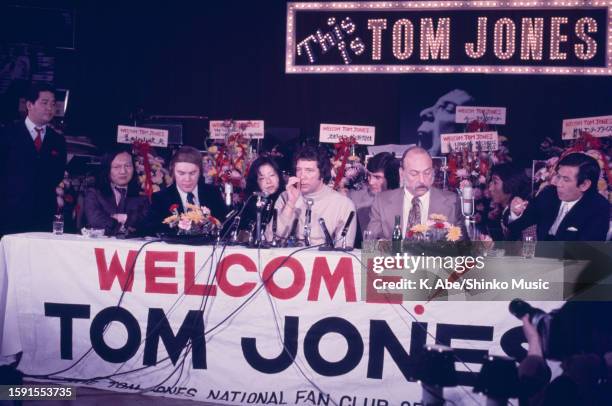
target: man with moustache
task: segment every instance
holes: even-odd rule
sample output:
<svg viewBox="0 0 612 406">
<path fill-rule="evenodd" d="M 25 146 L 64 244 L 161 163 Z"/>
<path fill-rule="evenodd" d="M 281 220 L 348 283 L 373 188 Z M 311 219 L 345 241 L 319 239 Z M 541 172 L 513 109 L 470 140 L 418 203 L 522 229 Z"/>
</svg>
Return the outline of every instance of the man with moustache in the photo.
<svg viewBox="0 0 612 406">
<path fill-rule="evenodd" d="M 321 149 L 307 146 L 298 151 L 294 159 L 295 171 L 296 176 L 290 177 L 287 182 L 285 190 L 276 201 L 275 208 L 278 212 L 277 236 L 281 238 L 289 238 L 295 221 L 297 220 L 296 234 L 298 239 L 303 239 L 306 222 L 306 215 L 308 200 L 312 200 L 310 230 L 310 245 L 317 245 L 325 242 L 325 237 L 319 222 L 320 218 L 324 219 L 327 228 L 333 239 L 338 239 L 351 211 L 355 211 L 355 206 L 351 200 L 326 185 L 331 180 L 331 173 L 330 162 L 326 152 Z M 346 238 L 347 246 L 353 246 L 356 232 L 356 221 L 351 221 Z M 266 236 L 269 241 L 272 237 L 272 224 L 268 224 Z M 335 245 L 340 246 L 342 241 L 337 241 Z"/>
<path fill-rule="evenodd" d="M 425 224 L 430 214 L 443 214 L 451 224 L 458 224 L 461 218 L 458 196 L 454 193 L 441 190 L 432 186 L 434 181 L 434 170 L 431 156 L 426 150 L 420 147 L 410 147 L 404 153 L 401 161 L 400 176 L 403 186 L 397 189 L 384 191 L 377 195 L 372 206 L 368 228 L 374 238 L 391 239 L 395 223 L 395 217 L 400 215 L 403 235 L 413 226 L 417 224 Z"/>
<path fill-rule="evenodd" d="M 56 188 L 63 178 L 66 164 L 66 143 L 64 137 L 49 126 L 54 116 L 55 104 L 54 89 L 47 85 L 33 85 L 26 95 L 27 118 L 6 129 L 0 135 L 0 187 L 4 194 L 0 202 L 0 212 L 4 218 L 0 222 L 0 235 L 14 233 L 36 231 L 51 231 L 53 218 L 57 210 Z"/>
<path fill-rule="evenodd" d="M 211 215 L 220 220 L 225 216 L 225 206 L 220 194 L 216 188 L 205 183 L 201 175 L 202 155 L 197 149 L 187 146 L 183 146 L 175 153 L 170 162 L 170 172 L 174 180 L 174 184 L 166 189 L 153 194 L 150 209 L 144 221 L 143 233 L 150 235 L 160 232 L 171 232 L 169 226 L 161 222 L 172 213 L 171 207 L 176 206 L 179 213 L 187 212 L 187 204 L 206 207 L 211 210 Z"/>
</svg>

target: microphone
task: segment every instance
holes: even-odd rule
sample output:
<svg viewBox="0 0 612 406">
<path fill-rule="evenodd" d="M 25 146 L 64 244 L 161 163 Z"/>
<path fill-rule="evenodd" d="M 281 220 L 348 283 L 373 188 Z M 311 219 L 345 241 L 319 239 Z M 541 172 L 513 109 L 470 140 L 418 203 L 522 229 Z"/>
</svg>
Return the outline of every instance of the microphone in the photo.
<svg viewBox="0 0 612 406">
<path fill-rule="evenodd" d="M 470 186 L 466 186 L 460 190 L 461 200 L 461 208 L 463 216 L 467 218 L 471 218 L 474 213 L 474 189 Z"/>
<path fill-rule="evenodd" d="M 312 207 L 314 203 L 313 199 L 309 198 L 307 198 L 306 201 L 307 207 L 305 217 L 306 215 L 305 224 L 309 224 L 311 223 Z"/>
<path fill-rule="evenodd" d="M 269 194 L 263 191 L 254 191 L 253 194 L 254 196 L 263 198 L 267 198 L 269 195 Z"/>
<path fill-rule="evenodd" d="M 277 209 L 273 209 L 272 212 L 272 247 L 277 247 L 277 238 L 276 233 L 277 235 L 277 229 L 278 213 Z"/>
<path fill-rule="evenodd" d="M 304 233 L 304 241 L 306 246 L 310 246 L 310 237 L 311 227 L 312 207 L 314 203 L 314 200 L 310 198 L 306 198 L 307 209 L 305 214 Z"/>
<path fill-rule="evenodd" d="M 355 211 L 351 211 L 341 232 L 341 233 L 340 237 L 342 238 L 346 237 L 350 225 L 355 215 Z"/>
<path fill-rule="evenodd" d="M 230 212 L 226 214 L 225 219 L 226 220 L 228 220 L 236 214 L 237 214 L 238 210 L 236 209 L 231 210 Z"/>
<path fill-rule="evenodd" d="M 225 204 L 228 208 L 232 206 L 232 199 L 233 187 L 231 183 L 228 182 L 224 184 L 224 190 Z"/>
<path fill-rule="evenodd" d="M 287 239 L 286 244 L 287 247 L 295 247 L 297 242 L 297 238 L 296 236 L 298 224 L 298 220 L 297 218 L 293 220 L 293 221 L 289 236 Z"/>
<path fill-rule="evenodd" d="M 278 217 L 278 213 L 277 209 L 273 209 L 272 214 L 272 231 L 274 236 L 276 236 L 277 228 Z"/>
<path fill-rule="evenodd" d="M 326 226 L 325 221 L 323 218 L 319 218 L 318 221 L 321 228 L 325 237 L 325 245 L 331 248 L 333 248 L 334 241 L 333 240 Z"/>
</svg>

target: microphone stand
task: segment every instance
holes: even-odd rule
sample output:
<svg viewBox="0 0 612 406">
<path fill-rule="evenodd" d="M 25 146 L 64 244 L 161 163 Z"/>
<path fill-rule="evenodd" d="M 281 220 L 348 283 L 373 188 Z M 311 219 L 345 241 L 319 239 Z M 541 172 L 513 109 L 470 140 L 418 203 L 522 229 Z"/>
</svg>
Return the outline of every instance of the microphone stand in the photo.
<svg viewBox="0 0 612 406">
<path fill-rule="evenodd" d="M 306 201 L 307 207 L 305 216 L 304 233 L 304 238 L 305 246 L 310 246 L 311 244 L 310 242 L 311 226 L 310 226 L 312 214 L 312 207 L 314 203 L 313 199 L 307 197 Z"/>
</svg>

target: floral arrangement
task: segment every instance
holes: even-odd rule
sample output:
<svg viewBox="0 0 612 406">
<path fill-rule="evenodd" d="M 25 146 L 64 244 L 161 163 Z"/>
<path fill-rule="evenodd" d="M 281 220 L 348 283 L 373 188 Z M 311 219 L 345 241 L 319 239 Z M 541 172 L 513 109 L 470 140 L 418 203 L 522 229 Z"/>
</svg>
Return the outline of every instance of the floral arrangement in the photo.
<svg viewBox="0 0 612 406">
<path fill-rule="evenodd" d="M 478 145 L 476 151 L 472 151 L 467 149 L 455 151 L 451 151 L 447 156 L 447 165 L 442 169 L 447 172 L 448 186 L 450 190 L 460 189 L 468 185 L 472 186 L 474 190 L 475 207 L 474 218 L 476 224 L 482 223 L 487 218 L 491 219 L 501 213 L 500 208 L 492 206 L 488 201 L 489 197 L 487 187 L 490 168 L 494 165 L 512 161 L 507 144 L 507 138 L 500 135 L 498 138 L 498 149 L 495 151 L 482 151 Z M 475 120 L 466 124 L 465 132 L 478 132 L 491 131 L 490 127 L 486 121 L 480 120 Z"/>
<path fill-rule="evenodd" d="M 334 144 L 335 154 L 331 160 L 332 172 L 332 179 L 333 183 L 331 186 L 337 190 L 344 188 L 347 181 L 346 178 L 349 176 L 354 176 L 357 174 L 354 172 L 349 175 L 349 173 L 356 165 L 361 163 L 360 158 L 355 153 L 355 149 L 356 141 L 355 137 L 340 137 L 338 143 Z"/>
<path fill-rule="evenodd" d="M 187 204 L 187 211 L 184 213 L 178 213 L 179 204 L 173 204 L 169 209 L 172 215 L 167 217 L 163 220 L 163 224 L 167 224 L 171 228 L 177 228 L 177 235 L 211 235 L 221 224 L 219 220 L 212 216 L 210 210 L 204 206 L 198 206 L 191 204 Z"/>
<path fill-rule="evenodd" d="M 223 125 L 226 129 L 225 141 L 223 144 L 213 145 L 208 148 L 208 156 L 205 157 L 203 163 L 203 173 L 211 179 L 214 183 L 221 184 L 230 183 L 235 187 L 240 188 L 244 188 L 246 184 L 245 176 L 252 161 L 256 158 L 250 145 L 250 138 L 245 133 L 248 123 L 237 126 L 234 120 L 225 120 Z"/>
<path fill-rule="evenodd" d="M 141 194 L 146 194 L 148 180 L 147 179 L 147 175 L 145 167 L 149 165 L 150 172 L 151 189 L 152 193 L 156 192 L 171 185 L 172 183 L 172 179 L 170 173 L 165 167 L 164 159 L 155 155 L 147 150 L 146 155 L 148 162 L 146 166 L 144 155 L 139 154 L 136 159 L 136 165 L 135 169 L 142 190 Z"/>
<path fill-rule="evenodd" d="M 406 239 L 419 241 L 420 240 L 425 240 L 436 241 L 445 240 L 451 242 L 455 242 L 461 239 L 462 233 L 460 228 L 449 223 L 447 217 L 441 214 L 431 214 L 425 224 L 418 224 L 411 227 L 406 234 Z"/>
<path fill-rule="evenodd" d="M 540 145 L 541 151 L 546 154 L 551 152 L 558 154 L 547 159 L 544 166 L 536 171 L 533 175 L 533 179 L 537 193 L 541 190 L 552 183 L 555 175 L 555 168 L 558 161 L 563 157 L 571 153 L 578 152 L 584 153 L 594 158 L 599 164 L 601 171 L 597 186 L 598 192 L 612 203 L 612 186 L 610 182 L 612 178 L 612 168 L 610 164 L 612 148 L 612 143 L 610 139 L 600 139 L 587 132 L 581 131 L 579 137 L 573 140 L 569 141 L 565 148 L 561 147 L 555 145 L 552 139 L 548 138 Z"/>
</svg>

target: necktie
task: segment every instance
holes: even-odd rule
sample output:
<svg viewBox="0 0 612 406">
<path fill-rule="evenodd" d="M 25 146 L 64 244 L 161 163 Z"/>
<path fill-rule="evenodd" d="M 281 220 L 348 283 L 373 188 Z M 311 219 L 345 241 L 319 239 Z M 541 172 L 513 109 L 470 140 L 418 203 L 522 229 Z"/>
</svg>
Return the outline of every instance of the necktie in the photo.
<svg viewBox="0 0 612 406">
<path fill-rule="evenodd" d="M 119 202 L 117 206 L 117 213 L 125 213 L 126 211 L 126 202 L 127 188 L 121 187 L 115 187 L 115 190 L 120 194 L 120 198 Z"/>
<path fill-rule="evenodd" d="M 419 198 L 417 197 L 413 197 L 412 201 L 412 205 L 408 216 L 408 229 L 409 229 L 413 226 L 421 223 L 421 203 Z"/>
<path fill-rule="evenodd" d="M 556 235 L 558 228 L 562 221 L 565 216 L 569 210 L 569 206 L 566 202 L 562 202 L 559 211 L 558 215 L 555 221 L 551 227 L 549 231 L 549 234 L 554 235 Z"/>
<path fill-rule="evenodd" d="M 42 146 L 42 138 L 43 128 L 35 127 L 35 131 L 37 134 L 36 138 L 34 140 L 34 144 L 37 151 L 39 153 Z"/>
<path fill-rule="evenodd" d="M 187 202 L 190 204 L 195 204 L 194 195 L 192 192 L 188 192 L 187 195 Z"/>
</svg>

